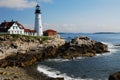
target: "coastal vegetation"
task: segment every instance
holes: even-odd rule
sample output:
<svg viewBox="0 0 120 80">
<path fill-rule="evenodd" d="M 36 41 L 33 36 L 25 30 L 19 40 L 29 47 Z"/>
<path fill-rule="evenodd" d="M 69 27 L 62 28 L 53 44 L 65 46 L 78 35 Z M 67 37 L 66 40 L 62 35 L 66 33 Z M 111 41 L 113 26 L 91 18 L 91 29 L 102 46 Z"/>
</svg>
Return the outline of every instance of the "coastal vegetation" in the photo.
<svg viewBox="0 0 120 80">
<path fill-rule="evenodd" d="M 0 34 L 0 37 L 3 37 L 5 40 L 8 36 L 9 37 L 13 38 L 13 40 L 18 40 L 20 38 L 25 38 L 26 40 L 33 39 L 40 39 L 41 41 L 42 42 L 43 42 L 50 39 L 50 37 L 46 36 L 30 36 L 17 34 Z M 1 40 L 0 39 L 0 41 L 1 41 Z"/>
</svg>

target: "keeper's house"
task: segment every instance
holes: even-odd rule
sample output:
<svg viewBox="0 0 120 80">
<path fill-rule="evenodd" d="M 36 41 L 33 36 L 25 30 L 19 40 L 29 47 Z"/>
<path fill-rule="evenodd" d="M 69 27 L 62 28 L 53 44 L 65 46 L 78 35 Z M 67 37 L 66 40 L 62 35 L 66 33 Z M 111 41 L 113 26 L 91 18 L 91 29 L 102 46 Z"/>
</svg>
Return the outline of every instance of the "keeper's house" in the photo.
<svg viewBox="0 0 120 80">
<path fill-rule="evenodd" d="M 35 36 L 36 35 L 36 31 L 35 30 L 31 30 L 26 28 L 21 24 L 19 22 L 15 21 L 12 20 L 11 22 L 7 22 L 5 21 L 0 24 L 0 33 L 3 34 L 19 34 L 24 35 Z"/>
</svg>

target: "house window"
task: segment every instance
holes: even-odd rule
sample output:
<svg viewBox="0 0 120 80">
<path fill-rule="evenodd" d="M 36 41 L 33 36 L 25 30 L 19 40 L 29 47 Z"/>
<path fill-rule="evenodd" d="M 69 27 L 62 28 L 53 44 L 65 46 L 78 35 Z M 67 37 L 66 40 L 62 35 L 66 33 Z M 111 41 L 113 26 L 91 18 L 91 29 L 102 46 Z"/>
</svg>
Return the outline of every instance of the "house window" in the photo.
<svg viewBox="0 0 120 80">
<path fill-rule="evenodd" d="M 15 29 L 15 26 L 13 26 L 13 29 Z"/>
<path fill-rule="evenodd" d="M 16 28 L 17 29 L 18 29 L 17 25 Z"/>
</svg>

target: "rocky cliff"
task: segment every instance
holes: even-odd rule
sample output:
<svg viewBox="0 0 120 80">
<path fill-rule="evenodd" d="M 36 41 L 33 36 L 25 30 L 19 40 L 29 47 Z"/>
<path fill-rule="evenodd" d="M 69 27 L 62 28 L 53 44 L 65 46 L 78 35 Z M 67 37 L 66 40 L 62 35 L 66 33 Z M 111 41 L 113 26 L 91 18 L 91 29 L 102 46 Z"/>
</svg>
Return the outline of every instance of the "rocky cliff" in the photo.
<svg viewBox="0 0 120 80">
<path fill-rule="evenodd" d="M 43 53 L 47 50 L 49 53 L 48 49 L 49 47 L 53 47 L 58 48 L 60 46 L 65 44 L 65 40 L 59 37 L 53 37 L 55 38 L 47 37 L 36 37 L 32 36 L 16 35 L 0 35 L 0 66 L 2 67 L 11 66 L 15 66 L 24 67 L 35 63 L 36 61 L 45 59 L 46 57 L 47 59 L 46 53 Z M 53 55 L 49 54 L 51 55 L 47 57 L 49 57 Z M 53 56 L 55 55 L 54 53 Z"/>
<path fill-rule="evenodd" d="M 69 42 L 66 42 L 65 39 L 63 39 L 59 37 L 49 38 L 51 37 L 37 37 L 18 35 L 4 35 L 0 36 L 0 56 L 1 60 L 0 61 L 0 65 L 1 67 L 12 66 L 16 66 L 23 67 L 34 64 L 37 61 L 39 61 L 50 58 L 55 58 L 60 57 L 58 58 L 73 59 L 75 57 L 84 56 L 91 57 L 97 55 L 95 54 L 100 54 L 108 51 L 108 49 L 107 45 L 103 44 L 103 43 L 92 40 L 87 37 L 78 37 L 73 39 Z"/>
</svg>

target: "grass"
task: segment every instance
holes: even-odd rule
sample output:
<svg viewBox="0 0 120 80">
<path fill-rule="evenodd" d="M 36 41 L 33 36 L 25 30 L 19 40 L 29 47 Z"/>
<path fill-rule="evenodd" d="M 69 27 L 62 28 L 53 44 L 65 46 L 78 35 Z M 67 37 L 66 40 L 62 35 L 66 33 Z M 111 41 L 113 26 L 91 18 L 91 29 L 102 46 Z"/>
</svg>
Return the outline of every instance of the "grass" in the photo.
<svg viewBox="0 0 120 80">
<path fill-rule="evenodd" d="M 41 43 L 45 42 L 46 41 L 52 39 L 50 37 L 46 36 L 41 36 Z"/>
<path fill-rule="evenodd" d="M 50 37 L 46 36 L 30 36 L 17 34 L 0 34 L 0 36 L 5 36 L 3 37 L 12 36 L 14 41 L 18 39 L 19 38 L 25 38 L 26 40 L 35 39 L 40 41 L 40 43 L 44 43 L 42 42 L 52 39 Z"/>
</svg>

